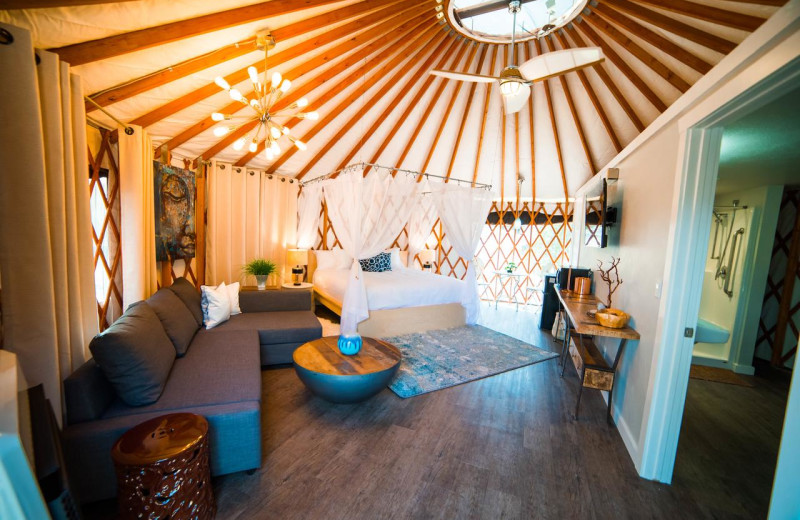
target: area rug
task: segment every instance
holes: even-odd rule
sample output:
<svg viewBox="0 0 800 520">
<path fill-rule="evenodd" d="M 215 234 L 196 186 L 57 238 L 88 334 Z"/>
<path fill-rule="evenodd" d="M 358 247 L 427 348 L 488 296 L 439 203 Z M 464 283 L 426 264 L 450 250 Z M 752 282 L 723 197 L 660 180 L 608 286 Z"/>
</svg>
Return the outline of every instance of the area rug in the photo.
<svg viewBox="0 0 800 520">
<path fill-rule="evenodd" d="M 697 365 L 692 365 L 690 371 L 690 378 L 735 385 L 749 387 L 754 387 L 754 384 L 750 381 L 748 376 L 742 376 L 730 370 L 720 368 Z"/>
<path fill-rule="evenodd" d="M 487 328 L 475 325 L 382 338 L 402 351 L 403 357 L 398 372 L 389 387 L 402 399 L 458 385 L 557 357 L 556 353 L 547 351 Z"/>
</svg>

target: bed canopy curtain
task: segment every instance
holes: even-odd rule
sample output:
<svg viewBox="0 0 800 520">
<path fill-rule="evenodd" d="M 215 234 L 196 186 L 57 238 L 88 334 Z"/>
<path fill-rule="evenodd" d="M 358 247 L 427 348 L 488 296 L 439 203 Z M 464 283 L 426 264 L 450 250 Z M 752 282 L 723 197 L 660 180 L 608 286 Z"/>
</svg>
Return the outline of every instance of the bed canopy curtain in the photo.
<svg viewBox="0 0 800 520">
<path fill-rule="evenodd" d="M 60 422 L 62 417 L 61 381 L 87 360 L 89 340 L 98 332 L 98 315 L 95 294 L 89 194 L 89 176 L 83 91 L 80 77 L 70 73 L 69 64 L 60 62 L 56 54 L 38 50 L 39 62 L 37 66 L 30 32 L 7 24 L 0 24 L 13 37 L 13 41 L 0 47 L 0 109 L 4 118 L 0 130 L 0 162 L 4 165 L 0 174 L 0 284 L 2 288 L 3 348 L 16 354 L 25 378 L 30 385 L 42 384 Z"/>
<path fill-rule="evenodd" d="M 446 234 L 458 255 L 469 260 L 462 299 L 462 304 L 466 310 L 466 324 L 471 325 L 477 323 L 480 315 L 479 298 L 477 279 L 477 260 L 475 256 L 479 247 L 481 234 L 491 207 L 493 194 L 487 190 L 457 186 L 452 184 L 444 184 L 433 189 L 432 196 L 438 215 L 442 222 Z"/>
<path fill-rule="evenodd" d="M 304 186 L 298 198 L 297 247 L 301 249 L 310 249 L 315 245 L 319 223 L 322 197 L 322 186 L 319 184 L 312 184 Z"/>
<path fill-rule="evenodd" d="M 214 286 L 223 281 L 229 283 L 238 281 L 254 284 L 255 280 L 245 280 L 242 270 L 243 266 L 251 260 L 262 257 L 275 262 L 278 267 L 277 278 L 283 280 L 287 247 L 296 244 L 297 222 L 297 195 L 299 184 L 296 180 L 265 172 L 213 161 L 207 170 L 208 193 L 206 282 Z"/>
<path fill-rule="evenodd" d="M 425 248 L 426 242 L 430 235 L 433 226 L 437 218 L 437 213 L 431 195 L 431 188 L 427 179 L 426 179 L 418 191 L 415 207 L 410 216 L 407 228 L 408 234 L 408 263 L 410 267 L 412 266 L 417 254 Z"/>
<path fill-rule="evenodd" d="M 342 335 L 356 335 L 358 323 L 369 317 L 367 297 L 361 266 L 358 260 L 372 257 L 390 246 L 406 224 L 415 205 L 414 200 L 419 185 L 414 176 L 402 174 L 393 177 L 388 171 L 375 171 L 364 178 L 362 171 L 358 170 L 345 173 L 334 179 L 321 182 L 328 211 L 328 215 L 343 249 L 354 259 L 351 267 L 342 305 L 341 326 Z"/>
</svg>

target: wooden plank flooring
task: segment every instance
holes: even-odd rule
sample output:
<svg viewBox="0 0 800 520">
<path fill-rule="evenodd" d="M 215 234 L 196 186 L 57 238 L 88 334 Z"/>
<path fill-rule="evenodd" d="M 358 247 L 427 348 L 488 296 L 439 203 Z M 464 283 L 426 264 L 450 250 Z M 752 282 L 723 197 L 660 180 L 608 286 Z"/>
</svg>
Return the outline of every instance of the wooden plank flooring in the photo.
<svg viewBox="0 0 800 520">
<path fill-rule="evenodd" d="M 463 385 L 403 400 L 387 389 L 364 404 L 333 405 L 309 394 L 290 367 L 263 371 L 263 466 L 255 475 L 235 474 L 214 478 L 219 519 L 407 519 L 516 518 L 525 519 L 764 518 L 772 477 L 765 467 L 774 463 L 778 443 L 762 439 L 780 435 L 779 420 L 747 416 L 748 408 L 760 408 L 761 393 L 772 392 L 771 411 L 780 406 L 780 392 L 760 386 L 754 389 L 701 381 L 691 381 L 674 486 L 640 480 L 616 429 L 605 424 L 605 404 L 597 391 L 585 390 L 578 422 L 571 419 L 579 381 L 571 367 L 561 380 L 555 359 Z M 733 420 L 744 419 L 744 425 L 762 424 L 743 437 L 749 445 L 745 452 L 760 458 L 765 468 L 718 463 L 725 447 L 713 437 L 721 434 L 712 424 L 721 408 Z M 514 309 L 484 309 L 484 317 L 494 328 L 544 348 L 556 349 L 551 336 L 538 331 L 538 314 Z M 87 518 L 105 518 L 109 505 L 87 508 Z M 720 404 L 730 390 L 754 393 L 734 396 L 728 405 Z M 769 473 L 767 486 L 753 486 L 752 480 Z"/>
</svg>

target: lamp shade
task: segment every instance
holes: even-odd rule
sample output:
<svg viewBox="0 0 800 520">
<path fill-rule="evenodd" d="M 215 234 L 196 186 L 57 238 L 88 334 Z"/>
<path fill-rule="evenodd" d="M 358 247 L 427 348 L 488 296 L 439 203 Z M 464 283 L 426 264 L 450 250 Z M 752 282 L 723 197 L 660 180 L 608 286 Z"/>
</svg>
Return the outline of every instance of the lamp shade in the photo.
<svg viewBox="0 0 800 520">
<path fill-rule="evenodd" d="M 427 263 L 433 263 L 435 259 L 436 255 L 434 250 L 426 249 L 421 251 L 418 255 L 419 260 L 423 265 Z"/>
<path fill-rule="evenodd" d="M 290 265 L 308 265 L 308 250 L 304 249 L 288 249 L 287 252 L 287 263 Z"/>
</svg>

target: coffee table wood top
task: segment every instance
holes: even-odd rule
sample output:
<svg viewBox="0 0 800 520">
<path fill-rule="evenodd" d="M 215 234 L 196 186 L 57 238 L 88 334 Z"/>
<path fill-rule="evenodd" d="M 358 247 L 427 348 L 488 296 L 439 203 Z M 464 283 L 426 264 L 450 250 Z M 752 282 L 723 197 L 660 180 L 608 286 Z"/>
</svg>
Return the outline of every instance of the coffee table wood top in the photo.
<svg viewBox="0 0 800 520">
<path fill-rule="evenodd" d="M 331 375 L 365 375 L 384 371 L 392 368 L 400 362 L 403 354 L 394 346 L 376 338 L 362 337 L 362 347 L 358 354 L 350 356 L 342 354 L 338 348 L 338 336 L 331 336 L 318 339 L 304 344 L 294 351 L 293 358 L 295 364 L 310 371 Z"/>
</svg>

